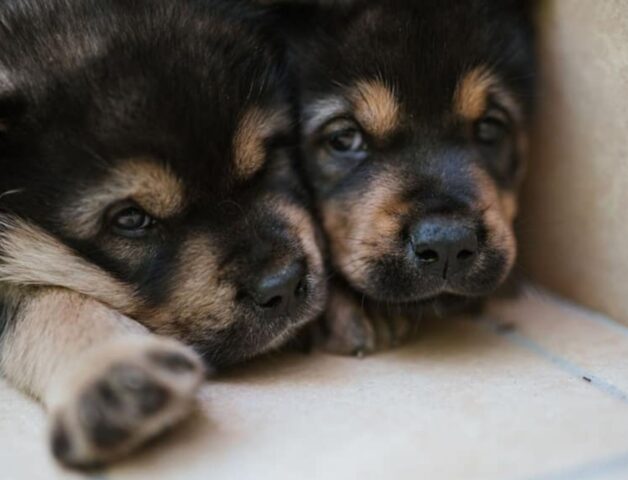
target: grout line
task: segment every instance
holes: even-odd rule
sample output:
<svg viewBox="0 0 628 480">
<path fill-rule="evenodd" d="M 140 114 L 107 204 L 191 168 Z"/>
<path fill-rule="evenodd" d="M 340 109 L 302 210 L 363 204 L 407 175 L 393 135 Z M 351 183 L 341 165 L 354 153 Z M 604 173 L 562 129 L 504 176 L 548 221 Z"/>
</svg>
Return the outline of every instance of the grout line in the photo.
<svg viewBox="0 0 628 480">
<path fill-rule="evenodd" d="M 547 290 L 545 288 L 535 285 L 532 287 L 528 286 L 525 290 L 526 294 L 532 297 L 540 298 L 541 300 L 555 302 L 559 304 L 563 307 L 575 313 L 580 317 L 593 322 L 604 326 L 616 332 L 628 337 L 628 326 L 613 319 L 601 313 L 588 308 Z"/>
<path fill-rule="evenodd" d="M 614 457 L 597 461 L 559 472 L 531 477 L 529 480 L 602 480 L 603 476 L 609 475 L 626 471 L 628 472 L 628 452 Z"/>
<path fill-rule="evenodd" d="M 507 339 L 516 345 L 538 355 L 568 374 L 587 382 L 602 392 L 628 404 L 628 394 L 613 384 L 583 369 L 570 361 L 555 354 L 546 349 L 528 337 L 515 330 L 505 330 L 501 327 L 500 323 L 491 317 L 485 315 L 481 318 L 481 322 L 485 325 L 494 333 Z"/>
</svg>

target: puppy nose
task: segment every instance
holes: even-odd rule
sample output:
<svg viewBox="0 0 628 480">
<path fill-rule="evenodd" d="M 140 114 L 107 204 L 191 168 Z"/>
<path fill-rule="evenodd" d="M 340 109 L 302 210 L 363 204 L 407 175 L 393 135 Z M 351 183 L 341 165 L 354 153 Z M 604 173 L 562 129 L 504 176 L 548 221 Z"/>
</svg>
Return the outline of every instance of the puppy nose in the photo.
<svg viewBox="0 0 628 480">
<path fill-rule="evenodd" d="M 291 315 L 305 296 L 306 285 L 305 274 L 305 267 L 303 262 L 298 261 L 285 266 L 269 271 L 262 275 L 254 285 L 250 288 L 249 294 L 257 305 L 263 309 L 269 315 Z"/>
<path fill-rule="evenodd" d="M 465 270 L 472 264 L 477 254 L 478 244 L 477 235 L 475 229 L 456 219 L 437 217 L 436 218 L 426 219 L 417 224 L 411 232 L 412 249 L 422 268 L 435 274 L 439 273 L 445 279 Z"/>
</svg>

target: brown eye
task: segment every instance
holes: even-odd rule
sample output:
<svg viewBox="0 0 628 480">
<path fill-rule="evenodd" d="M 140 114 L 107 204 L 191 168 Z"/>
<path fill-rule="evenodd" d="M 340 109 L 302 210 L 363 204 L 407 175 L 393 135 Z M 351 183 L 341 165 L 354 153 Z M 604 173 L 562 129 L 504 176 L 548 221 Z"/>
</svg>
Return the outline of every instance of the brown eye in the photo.
<svg viewBox="0 0 628 480">
<path fill-rule="evenodd" d="M 331 134 L 328 140 L 328 145 L 333 151 L 344 154 L 344 153 L 364 151 L 365 146 L 363 136 L 361 132 L 354 128 L 348 128 L 343 130 L 338 131 Z"/>
<path fill-rule="evenodd" d="M 477 142 L 487 146 L 494 146 L 502 142 L 506 138 L 509 133 L 508 125 L 501 119 L 494 117 L 486 117 L 476 122 L 474 126 L 474 137 Z"/>
<path fill-rule="evenodd" d="M 135 238 L 142 236 L 155 224 L 155 220 L 140 208 L 135 206 L 126 206 L 116 209 L 110 216 L 110 224 L 114 232 L 120 235 Z"/>
<path fill-rule="evenodd" d="M 365 136 L 355 121 L 347 118 L 338 118 L 328 123 L 324 128 L 322 132 L 322 137 L 326 151 L 333 158 L 343 161 L 363 161 L 368 155 L 368 147 Z"/>
</svg>

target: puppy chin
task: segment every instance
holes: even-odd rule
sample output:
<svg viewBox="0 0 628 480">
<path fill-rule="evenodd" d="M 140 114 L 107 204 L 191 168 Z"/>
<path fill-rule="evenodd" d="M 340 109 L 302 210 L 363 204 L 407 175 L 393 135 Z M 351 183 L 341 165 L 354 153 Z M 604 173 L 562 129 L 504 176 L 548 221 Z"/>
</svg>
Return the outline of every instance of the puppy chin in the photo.
<svg viewBox="0 0 628 480">
<path fill-rule="evenodd" d="M 490 295 L 502 285 L 508 277 L 511 271 L 512 261 L 504 256 L 500 255 L 494 255 L 483 266 L 476 271 L 468 275 L 447 279 L 427 276 L 414 269 L 396 266 L 372 268 L 367 278 L 352 282 L 348 281 L 349 285 L 356 293 L 374 301 L 384 304 L 411 304 L 428 303 L 437 298 L 457 297 L 462 298 L 476 298 Z"/>
</svg>

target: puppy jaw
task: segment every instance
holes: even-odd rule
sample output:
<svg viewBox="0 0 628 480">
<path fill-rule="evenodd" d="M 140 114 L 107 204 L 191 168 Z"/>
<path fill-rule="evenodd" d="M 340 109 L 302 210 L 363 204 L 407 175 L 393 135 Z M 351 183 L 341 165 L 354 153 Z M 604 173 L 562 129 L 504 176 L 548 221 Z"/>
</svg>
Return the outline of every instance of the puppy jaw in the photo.
<svg viewBox="0 0 628 480">
<path fill-rule="evenodd" d="M 292 123 L 287 107 L 273 110 L 259 107 L 252 107 L 245 112 L 240 120 L 233 142 L 234 162 L 236 175 L 243 180 L 251 177 L 263 167 L 266 157 L 266 142 L 274 136 L 288 131 Z"/>
<path fill-rule="evenodd" d="M 91 187 L 79 193 L 78 198 L 62 211 L 61 222 L 67 234 L 82 239 L 86 239 L 96 235 L 101 227 L 104 213 L 109 206 L 115 202 L 128 199 L 134 201 L 150 214 L 158 218 L 166 218 L 177 214 L 184 208 L 185 200 L 185 191 L 182 183 L 168 167 L 148 158 L 138 158 L 125 161 L 113 168 L 110 174 L 99 185 Z"/>
</svg>

